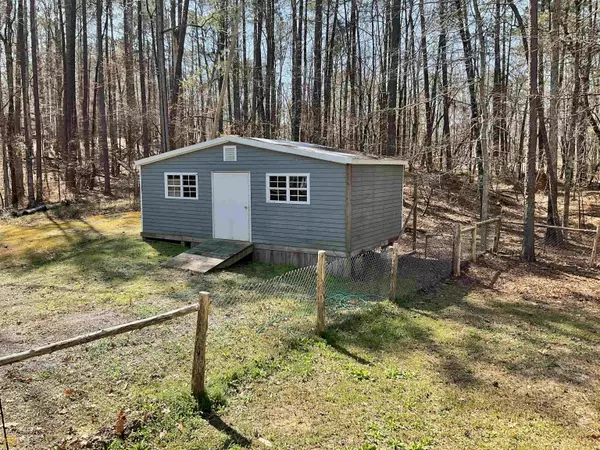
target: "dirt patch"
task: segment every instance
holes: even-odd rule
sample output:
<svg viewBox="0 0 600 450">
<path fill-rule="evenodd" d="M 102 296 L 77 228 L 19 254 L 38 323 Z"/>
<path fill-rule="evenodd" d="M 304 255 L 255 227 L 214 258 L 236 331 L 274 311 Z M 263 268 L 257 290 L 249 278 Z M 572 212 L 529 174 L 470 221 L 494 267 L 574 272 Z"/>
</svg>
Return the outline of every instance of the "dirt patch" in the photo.
<svg viewBox="0 0 600 450">
<path fill-rule="evenodd" d="M 22 323 L 18 321 L 14 324 L 3 327 L 0 331 L 0 354 L 16 353 L 27 350 L 32 347 L 48 344 L 115 325 L 131 321 L 135 316 L 123 309 L 97 309 L 83 313 L 67 314 L 68 313 L 49 314 L 35 320 Z"/>
</svg>

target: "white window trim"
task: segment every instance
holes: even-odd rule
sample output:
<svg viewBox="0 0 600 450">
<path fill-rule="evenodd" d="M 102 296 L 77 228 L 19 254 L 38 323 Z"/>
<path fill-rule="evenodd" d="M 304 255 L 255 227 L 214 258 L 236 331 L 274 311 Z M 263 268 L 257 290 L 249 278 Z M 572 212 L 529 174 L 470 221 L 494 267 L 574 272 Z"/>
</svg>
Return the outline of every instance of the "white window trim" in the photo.
<svg viewBox="0 0 600 450">
<path fill-rule="evenodd" d="M 310 205 L 311 198 L 310 197 L 311 186 L 310 183 L 310 173 L 266 173 L 266 203 L 283 204 L 306 205 Z M 290 196 L 289 177 L 292 176 L 303 176 L 307 178 L 307 202 L 295 201 L 290 201 Z M 269 177 L 273 176 L 286 176 L 286 201 L 279 201 L 270 199 L 270 194 Z"/>
<path fill-rule="evenodd" d="M 164 172 L 164 194 L 166 199 L 183 200 L 197 200 L 199 192 L 198 177 L 198 173 L 186 172 Z M 168 181 L 167 183 L 168 176 L 184 176 L 184 175 L 191 176 L 195 176 L 196 188 L 196 197 L 183 197 L 183 187 L 182 185 L 183 181 L 182 177 L 180 179 L 180 190 L 181 196 L 179 197 L 168 196 Z"/>
<path fill-rule="evenodd" d="M 234 145 L 224 145 L 223 148 L 223 161 L 226 162 L 237 162 L 237 147 Z M 226 160 L 225 155 L 225 154 L 227 150 L 233 150 L 234 152 L 234 159 L 230 161 Z"/>
</svg>

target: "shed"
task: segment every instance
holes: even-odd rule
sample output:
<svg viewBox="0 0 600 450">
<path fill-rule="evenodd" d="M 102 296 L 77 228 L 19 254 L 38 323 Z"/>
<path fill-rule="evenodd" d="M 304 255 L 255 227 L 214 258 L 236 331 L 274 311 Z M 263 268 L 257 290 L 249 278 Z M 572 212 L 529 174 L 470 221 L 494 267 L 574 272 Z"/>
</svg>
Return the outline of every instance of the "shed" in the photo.
<svg viewBox="0 0 600 450">
<path fill-rule="evenodd" d="M 401 232 L 405 161 L 380 158 L 306 143 L 232 136 L 226 136 L 138 160 L 136 164 L 140 169 L 142 225 L 142 237 L 196 243 L 211 239 L 244 241 L 253 243 L 253 260 L 291 264 L 298 266 L 314 264 L 318 250 L 325 250 L 330 256 L 349 257 L 388 243 Z"/>
</svg>

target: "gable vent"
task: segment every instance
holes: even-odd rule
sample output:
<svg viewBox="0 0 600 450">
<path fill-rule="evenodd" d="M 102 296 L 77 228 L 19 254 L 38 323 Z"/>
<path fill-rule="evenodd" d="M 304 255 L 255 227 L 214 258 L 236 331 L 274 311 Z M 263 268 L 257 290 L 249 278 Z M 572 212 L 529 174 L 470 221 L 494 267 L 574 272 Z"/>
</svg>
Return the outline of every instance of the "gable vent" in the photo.
<svg viewBox="0 0 600 450">
<path fill-rule="evenodd" d="M 223 161 L 228 162 L 237 161 L 237 151 L 236 146 L 224 146 L 223 149 Z"/>
</svg>

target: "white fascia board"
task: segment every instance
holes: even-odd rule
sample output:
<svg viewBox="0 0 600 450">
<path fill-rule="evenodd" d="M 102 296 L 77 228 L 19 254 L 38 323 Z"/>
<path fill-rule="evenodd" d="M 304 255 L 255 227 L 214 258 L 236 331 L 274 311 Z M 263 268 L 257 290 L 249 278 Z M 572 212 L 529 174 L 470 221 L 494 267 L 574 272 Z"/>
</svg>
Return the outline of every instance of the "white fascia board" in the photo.
<svg viewBox="0 0 600 450">
<path fill-rule="evenodd" d="M 408 166 L 408 161 L 404 160 L 386 159 L 353 159 L 351 164 L 356 165 L 385 165 L 404 166 Z"/>
<path fill-rule="evenodd" d="M 224 143 L 230 142 L 230 139 L 226 139 L 225 137 L 221 137 L 216 139 L 203 142 L 163 153 L 135 161 L 135 166 L 141 166 L 164 160 L 206 148 Z"/>
<path fill-rule="evenodd" d="M 373 165 L 407 165 L 406 161 L 396 160 L 361 159 L 343 154 L 336 154 L 333 152 L 321 152 L 318 150 L 310 150 L 284 145 L 279 145 L 261 141 L 262 140 L 244 138 L 236 136 L 224 136 L 218 138 L 156 155 L 135 161 L 137 167 L 168 159 L 207 148 L 224 144 L 229 143 L 260 148 L 273 151 L 327 161 L 342 164 Z"/>
</svg>

